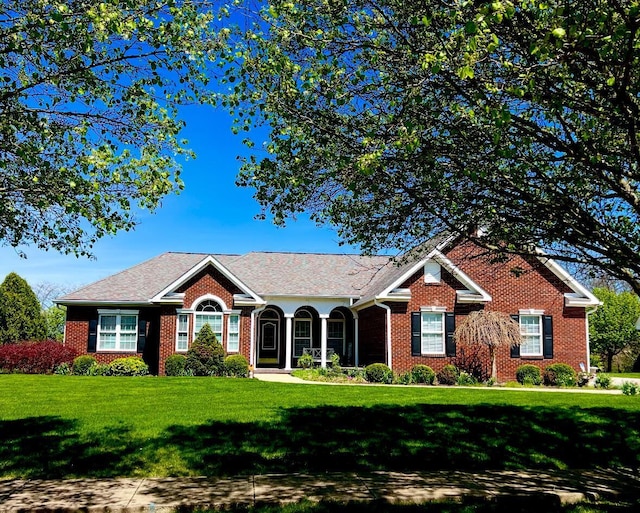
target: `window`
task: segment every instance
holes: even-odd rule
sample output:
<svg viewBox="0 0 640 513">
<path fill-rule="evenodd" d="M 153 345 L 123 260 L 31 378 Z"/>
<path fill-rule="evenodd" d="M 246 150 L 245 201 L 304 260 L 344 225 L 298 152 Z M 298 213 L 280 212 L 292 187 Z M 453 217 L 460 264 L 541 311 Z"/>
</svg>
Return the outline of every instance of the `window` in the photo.
<svg viewBox="0 0 640 513">
<path fill-rule="evenodd" d="M 305 310 L 303 310 L 296 313 L 296 317 L 294 320 L 294 356 L 298 357 L 302 356 L 304 348 L 311 348 L 312 327 L 311 324 L 312 323 L 311 314 Z"/>
<path fill-rule="evenodd" d="M 340 312 L 333 311 L 327 322 L 327 347 L 334 350 L 334 352 L 343 355 L 344 353 L 345 331 L 345 322 L 344 315 Z"/>
<path fill-rule="evenodd" d="M 99 313 L 99 317 L 97 339 L 97 351 L 111 351 L 134 352 L 137 350 L 138 333 L 138 318 L 137 311 L 114 311 L 110 312 Z"/>
<path fill-rule="evenodd" d="M 231 313 L 228 318 L 227 341 L 227 352 L 239 352 L 239 332 L 240 316 L 237 314 Z"/>
<path fill-rule="evenodd" d="M 440 264 L 434 261 L 429 261 L 424 264 L 424 283 L 440 283 L 441 279 L 441 268 Z"/>
<path fill-rule="evenodd" d="M 178 314 L 177 325 L 176 351 L 187 351 L 188 347 L 189 314 Z"/>
<path fill-rule="evenodd" d="M 421 354 L 445 354 L 444 333 L 444 314 L 440 312 L 421 312 Z"/>
<path fill-rule="evenodd" d="M 205 300 L 198 305 L 196 309 L 194 327 L 194 339 L 204 324 L 209 324 L 218 341 L 222 343 L 223 321 L 223 315 L 221 306 L 216 301 L 210 300 Z"/>
<path fill-rule="evenodd" d="M 520 348 L 520 356 L 542 356 L 542 330 L 541 315 L 520 315 L 519 319 L 520 327 L 520 331 L 522 338 L 522 342 Z"/>
</svg>

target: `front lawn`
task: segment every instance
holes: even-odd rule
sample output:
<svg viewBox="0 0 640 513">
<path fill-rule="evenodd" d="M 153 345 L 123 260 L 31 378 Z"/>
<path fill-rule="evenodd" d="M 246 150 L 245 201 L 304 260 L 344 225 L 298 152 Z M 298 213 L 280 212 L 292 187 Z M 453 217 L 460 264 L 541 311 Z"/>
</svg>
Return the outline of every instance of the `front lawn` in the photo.
<svg viewBox="0 0 640 513">
<path fill-rule="evenodd" d="M 222 378 L 138 378 L 0 375 L 0 477 L 53 478 L 134 476 L 223 475 L 255 473 L 392 470 L 403 471 L 447 469 L 472 470 L 534 468 L 562 469 L 601 466 L 638 466 L 640 462 L 640 396 L 458 388 L 297 385 Z"/>
</svg>

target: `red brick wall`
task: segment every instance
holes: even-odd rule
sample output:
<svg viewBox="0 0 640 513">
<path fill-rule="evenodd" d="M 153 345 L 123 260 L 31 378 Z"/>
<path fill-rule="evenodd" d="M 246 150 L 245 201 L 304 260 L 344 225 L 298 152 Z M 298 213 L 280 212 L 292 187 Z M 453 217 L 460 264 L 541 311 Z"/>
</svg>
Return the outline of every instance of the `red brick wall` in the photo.
<svg viewBox="0 0 640 513">
<path fill-rule="evenodd" d="M 210 267 L 183 285 L 178 291 L 185 293 L 184 308 L 190 308 L 195 300 L 208 294 L 215 295 L 225 302 L 226 306 L 235 310 L 240 310 L 240 332 L 239 353 L 250 359 L 251 315 L 253 307 L 233 308 L 233 294 L 241 292 L 233 283 L 216 270 Z M 166 358 L 175 353 L 177 330 L 177 309 L 182 308 L 178 305 L 164 305 L 155 307 L 140 309 L 140 318 L 154 323 L 148 334 L 154 335 L 147 338 L 147 348 L 144 355 L 148 363 L 152 369 L 157 368 L 158 375 L 164 375 Z M 85 307 L 69 306 L 67 312 L 65 344 L 82 354 L 87 354 L 87 345 L 90 319 L 98 319 L 97 307 Z M 98 352 L 90 354 L 101 363 L 109 363 L 119 357 L 136 355 L 143 356 L 137 353 Z M 192 341 L 193 319 L 190 319 L 189 345 Z M 226 334 L 228 315 L 224 315 L 224 330 Z M 150 344 L 155 344 L 156 351 L 150 351 Z M 118 306 L 109 306 L 108 308 L 118 308 Z M 223 343 L 226 350 L 226 339 Z"/>
<path fill-rule="evenodd" d="M 536 259 L 525 259 L 517 256 L 504 263 L 492 263 L 488 258 L 479 256 L 482 250 L 470 244 L 463 244 L 452 249 L 447 256 L 476 283 L 482 287 L 492 296 L 492 300 L 484 308 L 516 315 L 520 309 L 544 310 L 545 315 L 553 316 L 554 359 L 511 358 L 509 348 L 499 350 L 497 357 L 499 381 L 514 380 L 517 367 L 525 363 L 533 363 L 543 369 L 552 363 L 560 362 L 569 364 L 578 372 L 580 363 L 587 363 L 585 310 L 578 308 L 565 308 L 563 294 L 571 290 Z M 471 310 L 483 308 L 482 304 L 456 304 L 456 289 L 465 289 L 456 279 L 443 269 L 441 282 L 437 284 L 424 284 L 422 269 L 400 286 L 411 290 L 411 300 L 407 303 L 387 303 L 392 309 L 392 365 L 395 372 L 405 372 L 418 363 L 429 365 L 437 372 L 447 363 L 455 363 L 454 358 L 411 356 L 411 312 L 420 311 L 420 306 L 440 306 L 454 312 L 457 326 Z M 384 321 L 385 311 L 379 307 L 371 307 L 360 313 L 361 353 L 369 349 L 361 344 L 363 340 L 376 339 L 372 333 L 365 334 L 367 321 L 362 320 L 365 311 L 367 320 L 378 326 Z M 483 351 L 485 367 L 489 370 L 488 352 Z M 378 328 L 380 334 L 384 333 L 384 327 Z"/>
</svg>

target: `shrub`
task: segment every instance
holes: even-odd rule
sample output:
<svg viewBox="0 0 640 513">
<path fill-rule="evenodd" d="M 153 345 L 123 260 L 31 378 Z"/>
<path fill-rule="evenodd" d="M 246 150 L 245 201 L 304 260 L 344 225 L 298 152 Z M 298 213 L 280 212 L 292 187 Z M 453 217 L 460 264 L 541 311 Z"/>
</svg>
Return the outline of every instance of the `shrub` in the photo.
<svg viewBox="0 0 640 513">
<path fill-rule="evenodd" d="M 382 363 L 375 363 L 365 367 L 364 372 L 365 378 L 368 382 L 373 383 L 391 383 L 393 380 L 393 374 L 390 368 L 386 364 Z"/>
<path fill-rule="evenodd" d="M 516 379 L 520 384 L 527 385 L 540 385 L 542 382 L 542 377 L 540 368 L 538 366 L 530 364 L 525 364 L 518 367 L 516 371 Z"/>
<path fill-rule="evenodd" d="M 440 385 L 453 385 L 457 384 L 459 373 L 458 369 L 452 364 L 446 364 L 440 372 L 437 373 L 437 380 Z"/>
<path fill-rule="evenodd" d="M 340 356 L 339 354 L 334 352 L 331 356 L 330 361 L 331 366 L 335 371 L 339 372 L 341 368 L 340 363 Z"/>
<path fill-rule="evenodd" d="M 576 373 L 573 368 L 566 364 L 561 363 L 557 363 L 548 366 L 544 372 L 544 385 L 549 386 L 570 387 L 576 385 Z"/>
<path fill-rule="evenodd" d="M 166 376 L 185 376 L 186 357 L 181 354 L 172 354 L 166 359 L 165 364 L 165 372 Z"/>
<path fill-rule="evenodd" d="M 91 367 L 96 365 L 97 361 L 95 357 L 88 355 L 82 355 L 77 357 L 73 360 L 73 364 L 72 369 L 74 375 L 89 375 Z"/>
<path fill-rule="evenodd" d="M 396 375 L 392 383 L 404 385 L 409 385 L 414 383 L 413 376 L 411 372 L 409 371 L 410 372 L 406 372 Z"/>
<path fill-rule="evenodd" d="M 224 372 L 224 350 L 222 346 L 218 341 L 209 324 L 205 324 L 200 330 L 190 349 L 187 351 L 186 360 L 185 371 L 190 372 L 195 376 L 221 376 Z"/>
<path fill-rule="evenodd" d="M 470 386 L 477 385 L 478 381 L 474 376 L 464 371 L 461 371 L 458 377 L 456 384 L 462 386 Z"/>
<path fill-rule="evenodd" d="M 622 392 L 624 395 L 633 396 L 639 393 L 639 386 L 637 383 L 629 381 L 624 381 L 622 385 Z"/>
<path fill-rule="evenodd" d="M 119 358 L 112 361 L 109 365 L 110 376 L 144 376 L 149 374 L 149 370 L 147 364 L 140 357 L 134 356 L 129 357 Z"/>
<path fill-rule="evenodd" d="M 57 366 L 54 370 L 54 374 L 59 375 L 71 375 L 72 373 L 72 369 L 71 365 L 67 362 L 63 362 L 63 363 Z"/>
<path fill-rule="evenodd" d="M 313 357 L 309 354 L 304 354 L 299 357 L 297 362 L 297 366 L 304 369 L 308 369 L 313 368 L 314 364 Z"/>
<path fill-rule="evenodd" d="M 96 364 L 89 368 L 89 376 L 107 376 L 111 375 L 111 369 L 109 364 Z"/>
<path fill-rule="evenodd" d="M 419 383 L 424 384 L 433 385 L 436 375 L 434 371 L 428 365 L 417 364 L 412 367 L 411 372 L 412 381 L 415 383 Z"/>
<path fill-rule="evenodd" d="M 228 356 L 224 361 L 225 369 L 225 373 L 227 376 L 244 378 L 248 377 L 249 373 L 249 365 L 247 360 L 244 356 L 239 354 Z"/>
<path fill-rule="evenodd" d="M 602 373 L 597 373 L 594 385 L 596 388 L 609 389 L 611 386 L 611 382 L 612 384 L 611 378 L 608 374 Z"/>
<path fill-rule="evenodd" d="M 52 374 L 57 367 L 64 363 L 71 364 L 76 355 L 75 351 L 55 341 L 44 341 L 40 342 L 27 342 L 16 344 L 7 344 L 0 347 L 0 368 L 3 372 L 14 373 L 37 374 Z"/>
</svg>

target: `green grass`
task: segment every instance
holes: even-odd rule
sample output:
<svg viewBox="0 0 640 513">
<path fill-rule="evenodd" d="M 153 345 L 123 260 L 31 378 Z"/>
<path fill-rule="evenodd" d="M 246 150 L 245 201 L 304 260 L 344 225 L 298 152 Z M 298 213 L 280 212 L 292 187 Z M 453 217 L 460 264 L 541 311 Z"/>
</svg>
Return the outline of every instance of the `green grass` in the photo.
<svg viewBox="0 0 640 513">
<path fill-rule="evenodd" d="M 216 476 L 253 473 L 393 470 L 397 471 L 510 469 L 527 468 L 554 469 L 640 465 L 640 398 L 619 395 L 559 393 L 510 390 L 415 387 L 296 385 L 244 380 L 205 378 L 136 378 L 0 375 L 0 477 L 46 478 L 203 475 Z"/>
<path fill-rule="evenodd" d="M 640 373 L 634 373 L 630 372 L 626 373 L 618 373 L 613 372 L 609 373 L 606 374 L 608 374 L 612 377 L 621 378 L 627 378 L 640 379 Z"/>
</svg>

